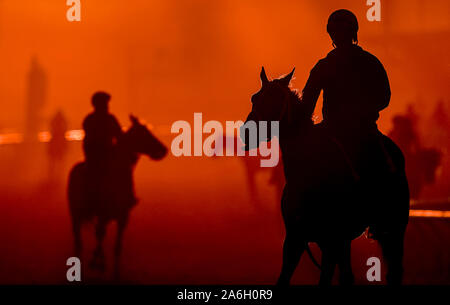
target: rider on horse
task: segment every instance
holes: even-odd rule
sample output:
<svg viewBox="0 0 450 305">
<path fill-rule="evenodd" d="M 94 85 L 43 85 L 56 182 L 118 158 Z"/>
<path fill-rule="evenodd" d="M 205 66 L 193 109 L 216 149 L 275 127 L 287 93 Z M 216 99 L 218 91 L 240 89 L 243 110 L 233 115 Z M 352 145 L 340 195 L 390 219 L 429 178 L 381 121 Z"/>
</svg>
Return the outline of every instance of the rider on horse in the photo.
<svg viewBox="0 0 450 305">
<path fill-rule="evenodd" d="M 323 121 L 321 125 L 323 131 L 337 143 L 353 168 L 356 178 L 363 176 L 371 176 L 375 159 L 385 164 L 388 160 L 376 123 L 379 116 L 379 112 L 388 106 L 391 94 L 387 74 L 381 62 L 374 56 L 357 45 L 358 22 L 356 16 L 350 11 L 342 9 L 332 13 L 328 19 L 327 30 L 333 42 L 334 49 L 324 58 L 319 61 L 310 72 L 309 78 L 302 93 L 302 103 L 308 117 L 312 117 L 316 103 L 322 89 L 323 91 Z"/>
<path fill-rule="evenodd" d="M 90 170 L 97 172 L 97 170 L 104 171 L 112 154 L 114 146 L 123 133 L 121 128 L 116 118 L 109 111 L 108 106 L 110 99 L 110 94 L 103 92 L 96 92 L 92 98 L 92 104 L 94 108 L 94 112 L 90 113 L 83 121 L 83 127 L 85 134 L 83 145 L 86 161 Z"/>
<path fill-rule="evenodd" d="M 87 180 L 92 199 L 94 198 L 92 203 L 95 207 L 99 206 L 98 200 L 107 195 L 113 196 L 113 190 L 120 186 L 124 186 L 126 200 L 132 205 L 136 204 L 136 199 L 134 195 L 134 187 L 132 181 L 131 172 L 118 171 L 114 166 L 115 162 L 114 158 L 116 149 L 116 144 L 123 137 L 123 132 L 121 127 L 114 115 L 109 112 L 108 106 L 111 97 L 108 93 L 102 92 L 96 92 L 92 98 L 92 104 L 95 110 L 87 116 L 83 122 L 83 127 L 85 134 L 83 145 L 87 167 L 88 176 Z"/>
</svg>

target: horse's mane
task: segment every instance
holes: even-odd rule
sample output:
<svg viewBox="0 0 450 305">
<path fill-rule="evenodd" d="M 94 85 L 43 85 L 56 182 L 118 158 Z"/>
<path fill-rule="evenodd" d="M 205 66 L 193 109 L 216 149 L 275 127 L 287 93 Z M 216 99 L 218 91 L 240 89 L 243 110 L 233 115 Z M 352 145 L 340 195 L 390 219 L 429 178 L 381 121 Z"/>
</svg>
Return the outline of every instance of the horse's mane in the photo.
<svg viewBox="0 0 450 305">
<path fill-rule="evenodd" d="M 289 86 L 289 97 L 292 103 L 293 102 L 298 103 L 300 106 L 302 103 L 302 96 L 301 91 L 295 88 L 290 88 Z"/>
<path fill-rule="evenodd" d="M 307 112 L 304 102 L 302 100 L 302 95 L 301 91 L 295 88 L 288 87 L 288 103 L 291 103 L 288 107 L 288 116 L 290 115 L 291 117 L 289 121 L 298 123 L 303 126 L 306 125 L 313 125 L 314 123 L 311 117 Z"/>
<path fill-rule="evenodd" d="M 126 130 L 118 140 L 115 146 L 114 156 L 117 163 L 118 162 L 125 162 L 131 166 L 135 164 L 137 162 L 138 158 L 138 153 L 132 151 L 130 147 L 131 144 L 130 133 L 133 127 L 131 127 Z"/>
</svg>

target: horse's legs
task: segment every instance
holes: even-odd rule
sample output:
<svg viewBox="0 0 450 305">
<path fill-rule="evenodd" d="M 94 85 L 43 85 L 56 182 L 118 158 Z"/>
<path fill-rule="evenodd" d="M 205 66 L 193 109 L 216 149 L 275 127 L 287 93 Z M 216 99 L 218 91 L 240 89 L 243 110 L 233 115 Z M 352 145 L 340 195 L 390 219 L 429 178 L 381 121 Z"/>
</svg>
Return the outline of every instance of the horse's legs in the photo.
<svg viewBox="0 0 450 305">
<path fill-rule="evenodd" d="M 281 272 L 276 285 L 284 286 L 289 284 L 292 276 L 294 272 L 305 249 L 305 242 L 298 234 L 290 233 L 287 229 L 287 231 L 283 247 L 283 259 Z"/>
<path fill-rule="evenodd" d="M 353 285 L 354 283 L 354 276 L 352 272 L 351 263 L 351 241 L 343 241 L 340 247 L 339 248 L 338 260 L 339 272 L 339 284 L 342 285 Z"/>
<path fill-rule="evenodd" d="M 319 284 L 321 286 L 329 286 L 331 285 L 335 270 L 338 259 L 337 258 L 337 252 L 335 246 L 328 243 L 325 244 L 321 243 L 319 245 L 321 249 L 322 253 L 321 268 Z"/>
<path fill-rule="evenodd" d="M 75 256 L 79 258 L 81 257 L 82 251 L 81 229 L 81 221 L 80 221 L 77 219 L 72 219 L 72 227 L 74 238 L 74 242 Z"/>
<path fill-rule="evenodd" d="M 104 218 L 99 217 L 98 222 L 96 226 L 96 233 L 97 245 L 94 251 L 93 259 L 92 260 L 89 266 L 93 269 L 98 269 L 98 270 L 103 272 L 105 268 L 105 261 L 103 249 L 103 241 L 106 234 L 107 220 L 103 219 Z"/>
<path fill-rule="evenodd" d="M 381 247 L 384 259 L 387 265 L 387 269 L 386 280 L 388 285 L 400 285 L 402 280 L 403 272 L 403 262 L 402 264 L 403 257 L 404 229 L 400 232 L 391 232 L 383 234 L 377 238 Z"/>
<path fill-rule="evenodd" d="M 114 275 L 116 279 L 119 279 L 120 275 L 120 257 L 122 249 L 123 235 L 125 229 L 128 223 L 128 214 L 123 217 L 117 220 L 117 233 L 115 246 L 114 251 Z"/>
</svg>

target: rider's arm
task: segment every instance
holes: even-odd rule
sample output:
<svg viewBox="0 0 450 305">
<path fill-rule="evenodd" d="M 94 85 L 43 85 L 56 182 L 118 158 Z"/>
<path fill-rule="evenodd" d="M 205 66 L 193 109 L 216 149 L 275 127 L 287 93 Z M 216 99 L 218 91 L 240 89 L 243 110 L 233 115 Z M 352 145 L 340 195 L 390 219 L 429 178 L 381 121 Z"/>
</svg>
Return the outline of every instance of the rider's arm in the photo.
<svg viewBox="0 0 450 305">
<path fill-rule="evenodd" d="M 88 135 L 90 135 L 92 130 L 94 129 L 92 127 L 93 123 L 93 119 L 91 114 L 90 114 L 83 120 L 82 127 L 85 134 L 84 138 L 84 142 L 86 142 L 88 137 Z"/>
<path fill-rule="evenodd" d="M 381 111 L 389 105 L 391 94 L 389 82 L 387 74 L 382 64 L 376 58 L 375 67 L 375 72 L 374 77 L 372 81 L 376 86 L 371 94 L 373 106 L 374 106 L 376 111 Z"/>
<path fill-rule="evenodd" d="M 313 113 L 322 88 L 322 79 L 320 69 L 321 65 L 321 61 L 319 61 L 310 72 L 310 75 L 304 88 L 302 92 L 301 101 L 304 108 L 305 113 L 310 117 L 311 117 Z"/>
<path fill-rule="evenodd" d="M 88 120 L 89 116 L 87 117 L 83 120 L 82 127 L 85 132 L 86 132 L 86 131 L 88 128 Z"/>
<path fill-rule="evenodd" d="M 123 131 L 121 126 L 120 125 L 118 121 L 115 117 L 111 115 L 112 127 L 113 136 L 117 139 L 118 139 L 123 135 Z"/>
</svg>

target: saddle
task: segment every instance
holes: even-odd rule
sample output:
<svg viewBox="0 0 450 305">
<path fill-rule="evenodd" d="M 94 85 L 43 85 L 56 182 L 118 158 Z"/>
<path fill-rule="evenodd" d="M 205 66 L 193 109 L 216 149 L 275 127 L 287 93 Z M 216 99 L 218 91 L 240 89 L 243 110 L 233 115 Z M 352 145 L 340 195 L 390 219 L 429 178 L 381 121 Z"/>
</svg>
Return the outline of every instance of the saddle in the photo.
<svg viewBox="0 0 450 305">
<path fill-rule="evenodd" d="M 91 213 L 95 215 L 105 214 L 113 216 L 119 213 L 125 209 L 130 209 L 136 205 L 138 201 L 135 195 L 131 169 L 120 168 L 119 166 L 114 166 L 112 162 L 105 162 L 93 163 L 93 160 L 86 160 L 86 177 L 85 181 L 87 182 L 86 189 Z"/>
<path fill-rule="evenodd" d="M 398 170 L 389 151 L 386 146 L 386 137 L 377 129 L 370 129 L 364 132 L 359 131 L 353 132 L 348 130 L 342 131 L 333 130 L 332 128 L 322 123 L 317 125 L 320 135 L 326 137 L 336 146 L 347 166 L 350 170 L 355 181 L 358 182 L 363 179 L 361 176 L 367 176 L 371 171 L 380 169 L 379 166 L 383 167 L 383 169 L 390 173 L 394 173 Z M 379 164 L 366 164 L 375 161 Z"/>
</svg>

